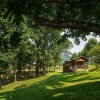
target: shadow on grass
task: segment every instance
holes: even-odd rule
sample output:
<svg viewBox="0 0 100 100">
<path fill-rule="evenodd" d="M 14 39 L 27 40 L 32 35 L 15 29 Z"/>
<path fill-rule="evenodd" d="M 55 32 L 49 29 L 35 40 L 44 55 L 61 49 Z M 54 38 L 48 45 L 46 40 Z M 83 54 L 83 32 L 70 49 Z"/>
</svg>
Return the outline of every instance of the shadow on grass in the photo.
<svg viewBox="0 0 100 100">
<path fill-rule="evenodd" d="M 95 68 L 90 70 L 91 72 L 95 71 L 99 71 L 97 70 L 99 69 Z"/>
<path fill-rule="evenodd" d="M 100 68 L 96 69 L 98 68 L 95 68 L 90 70 L 92 72 L 97 71 L 95 72 L 100 72 Z"/>
<path fill-rule="evenodd" d="M 99 81 L 95 82 L 87 83 L 74 84 L 70 86 L 64 87 L 63 86 L 63 82 L 72 82 L 81 81 L 79 80 L 73 80 L 73 78 L 75 78 L 79 76 L 80 75 L 86 75 L 86 72 L 85 74 L 83 73 L 78 74 L 72 73 L 63 73 L 55 75 L 54 75 L 42 81 L 35 83 L 31 84 L 33 85 L 28 86 L 24 84 L 18 87 L 14 88 L 14 90 L 6 92 L 4 92 L 0 93 L 0 100 L 89 100 L 87 99 L 94 100 L 100 100 L 100 83 Z M 88 79 L 92 79 L 93 80 L 90 76 L 87 77 L 82 79 L 84 80 L 88 78 Z"/>
</svg>

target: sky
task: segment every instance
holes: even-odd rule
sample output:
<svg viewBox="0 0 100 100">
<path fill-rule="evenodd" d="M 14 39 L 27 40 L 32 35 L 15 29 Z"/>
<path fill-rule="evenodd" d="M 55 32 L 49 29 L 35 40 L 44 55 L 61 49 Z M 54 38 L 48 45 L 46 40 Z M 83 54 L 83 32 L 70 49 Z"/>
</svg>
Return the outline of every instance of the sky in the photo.
<svg viewBox="0 0 100 100">
<path fill-rule="evenodd" d="M 99 41 L 100 41 L 100 37 L 99 36 L 95 37 L 91 35 L 87 35 L 89 36 L 85 36 L 87 37 L 87 41 L 82 41 L 84 40 L 80 39 L 80 45 L 76 45 L 74 42 L 74 39 L 70 38 L 68 39 L 72 42 L 73 46 L 70 50 L 71 52 L 72 53 L 76 52 L 77 53 L 81 51 L 84 47 L 87 42 L 90 38 L 95 38 Z"/>
<path fill-rule="evenodd" d="M 77 45 L 74 43 L 74 39 L 70 38 L 68 39 L 72 42 L 73 46 L 69 51 L 72 53 L 76 52 L 77 53 L 81 51 L 84 47 L 87 42 L 90 38 L 94 38 L 98 40 L 96 41 L 100 41 L 100 37 L 99 36 L 95 36 L 97 37 L 90 35 L 85 36 L 87 37 L 87 41 L 85 41 L 81 39 L 80 38 L 80 43 L 81 44 Z M 61 35 L 65 34 L 66 33 L 62 32 Z M 91 33 L 92 35 L 92 32 Z"/>
</svg>

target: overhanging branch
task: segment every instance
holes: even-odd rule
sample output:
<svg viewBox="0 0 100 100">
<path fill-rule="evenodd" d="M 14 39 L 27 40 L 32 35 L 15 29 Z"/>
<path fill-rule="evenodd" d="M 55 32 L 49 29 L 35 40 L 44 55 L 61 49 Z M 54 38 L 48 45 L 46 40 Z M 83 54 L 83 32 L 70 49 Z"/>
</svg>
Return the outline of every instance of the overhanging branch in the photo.
<svg viewBox="0 0 100 100">
<path fill-rule="evenodd" d="M 81 2 L 82 0 L 42 0 L 42 2 L 47 3 L 68 3 L 77 2 Z M 85 1 L 87 0 L 84 0 Z"/>
<path fill-rule="evenodd" d="M 88 23 L 87 23 L 79 21 L 52 21 L 44 20 L 40 20 L 39 23 L 40 25 L 49 27 L 58 28 L 62 28 L 75 29 L 79 29 L 84 30 L 90 32 L 94 32 L 100 34 L 100 27 L 97 26 L 99 25 Z"/>
<path fill-rule="evenodd" d="M 87 3 L 89 1 L 85 0 L 42 0 L 43 3 Z M 100 1 L 98 0 L 94 0 L 99 3 L 100 3 Z M 91 4 L 93 2 L 95 2 L 91 0 Z"/>
</svg>

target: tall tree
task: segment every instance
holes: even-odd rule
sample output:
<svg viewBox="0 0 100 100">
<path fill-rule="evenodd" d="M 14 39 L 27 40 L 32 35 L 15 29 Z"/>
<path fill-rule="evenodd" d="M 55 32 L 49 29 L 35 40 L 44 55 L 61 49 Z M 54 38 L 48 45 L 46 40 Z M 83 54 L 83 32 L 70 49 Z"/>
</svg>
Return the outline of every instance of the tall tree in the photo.
<svg viewBox="0 0 100 100">
<path fill-rule="evenodd" d="M 91 55 L 89 55 L 89 51 L 95 46 L 99 44 L 97 40 L 94 38 L 90 38 L 86 44 L 83 49 L 79 54 L 80 56 L 84 56 L 89 58 Z"/>
<path fill-rule="evenodd" d="M 41 63 L 45 66 L 42 68 L 49 66 L 50 62 L 51 64 L 52 58 L 55 66 L 56 66 L 58 62 L 58 61 L 60 58 L 60 53 L 64 50 L 68 51 L 67 50 L 69 47 L 71 43 L 69 42 L 67 38 L 66 39 L 65 41 L 62 41 L 62 38 L 60 34 L 61 31 L 53 29 L 54 28 L 40 27 L 36 28 L 38 29 L 34 29 L 34 36 L 35 37 L 31 38 L 34 46 L 35 48 L 34 53 L 36 57 L 36 66 L 37 64 L 36 69 L 36 76 L 38 76 L 39 70 L 39 66 L 42 66 L 40 65 L 39 64 L 39 60 L 41 65 Z"/>
<path fill-rule="evenodd" d="M 97 68 L 97 70 L 100 64 L 100 46 L 93 46 L 95 47 L 90 50 L 91 57 L 95 64 Z"/>
</svg>

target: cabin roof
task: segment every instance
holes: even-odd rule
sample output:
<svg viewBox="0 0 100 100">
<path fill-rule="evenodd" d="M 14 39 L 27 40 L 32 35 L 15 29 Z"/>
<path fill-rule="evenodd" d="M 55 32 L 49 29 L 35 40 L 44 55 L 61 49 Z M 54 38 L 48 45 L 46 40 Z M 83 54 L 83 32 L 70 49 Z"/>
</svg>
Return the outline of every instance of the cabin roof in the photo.
<svg viewBox="0 0 100 100">
<path fill-rule="evenodd" d="M 73 60 L 67 61 L 64 62 L 87 62 L 88 60 L 88 58 L 82 56 Z"/>
<path fill-rule="evenodd" d="M 73 60 L 77 61 L 88 61 L 88 58 L 82 56 L 76 59 Z"/>
</svg>

